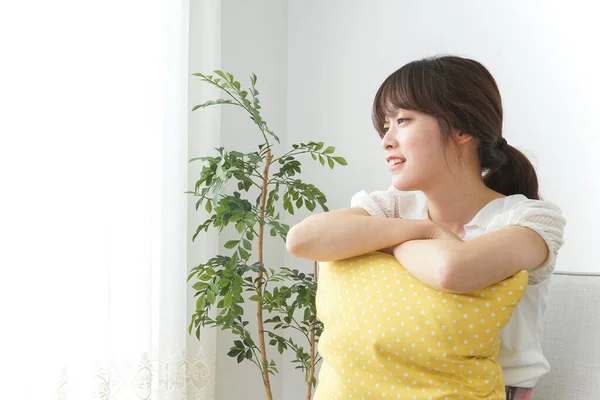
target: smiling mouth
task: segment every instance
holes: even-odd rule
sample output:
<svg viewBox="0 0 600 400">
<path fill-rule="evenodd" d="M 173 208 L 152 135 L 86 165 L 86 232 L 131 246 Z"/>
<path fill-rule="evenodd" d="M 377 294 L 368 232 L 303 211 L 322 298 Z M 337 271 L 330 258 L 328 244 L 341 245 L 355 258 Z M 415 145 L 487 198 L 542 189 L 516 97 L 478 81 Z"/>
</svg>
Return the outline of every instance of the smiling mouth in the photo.
<svg viewBox="0 0 600 400">
<path fill-rule="evenodd" d="M 404 158 L 393 158 L 388 161 L 388 165 L 391 167 L 392 167 L 398 164 L 402 164 L 406 162 L 406 159 Z"/>
</svg>

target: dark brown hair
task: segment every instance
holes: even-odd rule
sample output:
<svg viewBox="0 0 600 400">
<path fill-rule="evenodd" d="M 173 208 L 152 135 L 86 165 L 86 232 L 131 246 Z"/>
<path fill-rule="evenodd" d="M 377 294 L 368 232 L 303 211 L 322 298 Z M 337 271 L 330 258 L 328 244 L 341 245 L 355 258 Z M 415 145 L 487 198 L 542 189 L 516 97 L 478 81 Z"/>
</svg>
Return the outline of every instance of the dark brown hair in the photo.
<svg viewBox="0 0 600 400">
<path fill-rule="evenodd" d="M 539 199 L 537 174 L 529 159 L 520 151 L 504 142 L 502 135 L 502 125 L 503 113 L 500 93 L 494 78 L 482 64 L 470 59 L 453 56 L 434 56 L 408 63 L 393 73 L 382 83 L 375 96 L 372 115 L 374 125 L 382 138 L 385 118 L 395 115 L 398 109 L 415 110 L 436 117 L 446 142 L 451 139 L 454 130 L 462 131 L 476 138 L 478 143 L 478 153 L 484 181 L 487 187 L 505 195 L 522 194 L 531 199 Z"/>
</svg>

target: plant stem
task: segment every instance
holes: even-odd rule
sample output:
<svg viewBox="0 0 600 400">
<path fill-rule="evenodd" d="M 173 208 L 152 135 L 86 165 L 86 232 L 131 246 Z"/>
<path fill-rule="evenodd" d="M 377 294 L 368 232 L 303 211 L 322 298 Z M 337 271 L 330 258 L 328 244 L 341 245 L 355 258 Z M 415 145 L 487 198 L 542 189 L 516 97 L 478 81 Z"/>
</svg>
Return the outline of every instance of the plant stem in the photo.
<svg viewBox="0 0 600 400">
<path fill-rule="evenodd" d="M 299 151 L 295 153 L 293 152 L 297 150 L 295 149 L 294 149 L 283 155 L 282 156 L 275 159 L 272 161 L 274 162 L 284 158 L 288 156 L 295 156 L 300 154 L 309 153 L 309 152 L 314 153 L 321 154 L 314 150 Z"/>
<path fill-rule="evenodd" d="M 315 333 L 316 317 L 316 313 L 313 319 L 311 329 L 310 347 L 311 357 L 311 365 L 308 380 L 308 384 L 307 395 L 306 400 L 310 400 L 312 395 L 312 385 L 315 372 Z M 315 284 L 318 284 L 317 267 L 317 261 L 314 261 L 314 276 Z M 318 289 L 318 287 L 315 291 L 315 295 Z"/>
<path fill-rule="evenodd" d="M 267 357 L 263 319 L 262 301 L 257 301 L 257 318 L 259 334 L 259 341 L 263 367 L 263 380 L 266 392 L 267 400 L 271 400 L 273 399 L 271 391 Z M 267 153 L 263 175 L 262 195 L 260 209 L 260 216 L 261 220 L 264 220 L 266 201 L 268 188 L 269 168 L 273 157 L 270 148 Z M 264 224 L 260 223 L 259 228 L 258 255 L 259 264 L 264 267 L 263 245 L 264 237 Z M 263 292 L 262 286 L 263 276 L 263 271 L 259 271 L 257 285 L 259 294 L 262 298 Z"/>
</svg>

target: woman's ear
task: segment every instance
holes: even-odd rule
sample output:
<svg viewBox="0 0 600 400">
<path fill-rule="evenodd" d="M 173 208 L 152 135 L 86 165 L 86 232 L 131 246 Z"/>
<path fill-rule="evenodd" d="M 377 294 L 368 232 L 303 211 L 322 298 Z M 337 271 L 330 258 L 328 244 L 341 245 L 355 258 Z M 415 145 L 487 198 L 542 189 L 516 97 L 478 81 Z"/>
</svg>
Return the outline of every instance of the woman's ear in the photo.
<svg viewBox="0 0 600 400">
<path fill-rule="evenodd" d="M 456 131 L 454 137 L 455 135 L 455 142 L 457 145 L 461 145 L 466 143 L 474 139 L 474 137 L 470 134 L 466 132 L 462 131 Z"/>
</svg>

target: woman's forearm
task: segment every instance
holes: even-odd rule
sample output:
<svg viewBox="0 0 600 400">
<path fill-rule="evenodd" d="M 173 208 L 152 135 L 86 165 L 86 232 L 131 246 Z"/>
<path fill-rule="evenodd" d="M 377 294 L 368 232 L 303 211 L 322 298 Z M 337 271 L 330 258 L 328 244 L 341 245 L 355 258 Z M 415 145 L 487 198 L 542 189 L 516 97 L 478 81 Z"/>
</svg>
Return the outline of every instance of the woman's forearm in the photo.
<svg viewBox="0 0 600 400">
<path fill-rule="evenodd" d="M 431 233 L 431 223 L 426 220 L 413 220 L 394 218 L 384 218 L 338 212 L 314 214 L 295 226 L 289 231 L 287 239 L 287 248 L 290 253 L 298 257 L 319 261 L 331 261 L 343 259 L 385 249 L 406 241 L 429 238 Z"/>
<path fill-rule="evenodd" d="M 400 244 L 393 249 L 393 254 L 406 270 L 422 282 L 434 289 L 447 292 L 454 292 L 449 285 L 450 262 L 454 255 L 458 253 L 460 246 L 464 245 L 463 241 L 432 239 L 430 240 L 416 240 Z"/>
</svg>

